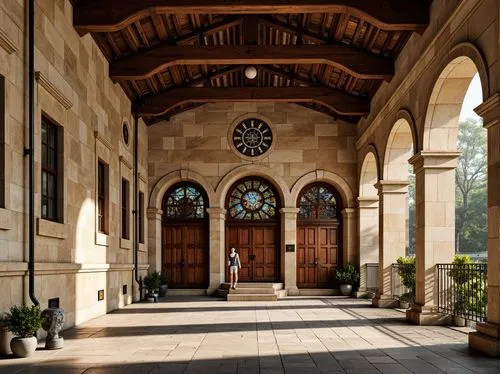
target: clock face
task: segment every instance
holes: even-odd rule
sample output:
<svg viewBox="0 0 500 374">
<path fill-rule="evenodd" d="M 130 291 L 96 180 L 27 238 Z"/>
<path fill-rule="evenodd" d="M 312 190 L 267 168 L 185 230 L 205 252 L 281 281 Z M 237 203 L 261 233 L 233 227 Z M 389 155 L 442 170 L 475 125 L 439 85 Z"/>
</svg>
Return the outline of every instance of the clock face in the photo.
<svg viewBox="0 0 500 374">
<path fill-rule="evenodd" d="M 248 118 L 239 123 L 233 131 L 233 143 L 235 148 L 242 154 L 249 157 L 255 157 L 264 154 L 271 146 L 273 139 L 273 135 L 270 126 L 262 120 L 255 118 Z"/>
</svg>

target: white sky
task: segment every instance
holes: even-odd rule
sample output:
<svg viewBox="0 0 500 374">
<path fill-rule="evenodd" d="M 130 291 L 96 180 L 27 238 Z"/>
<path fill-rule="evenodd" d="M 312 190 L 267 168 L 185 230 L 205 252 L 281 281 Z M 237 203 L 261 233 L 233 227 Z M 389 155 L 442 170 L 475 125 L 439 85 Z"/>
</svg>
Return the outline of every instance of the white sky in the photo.
<svg viewBox="0 0 500 374">
<path fill-rule="evenodd" d="M 464 102 L 461 110 L 460 117 L 460 121 L 464 121 L 468 118 L 472 118 L 480 121 L 480 117 L 472 110 L 477 106 L 482 103 L 482 90 L 480 81 L 479 74 L 476 74 L 472 80 L 464 99 Z"/>
</svg>

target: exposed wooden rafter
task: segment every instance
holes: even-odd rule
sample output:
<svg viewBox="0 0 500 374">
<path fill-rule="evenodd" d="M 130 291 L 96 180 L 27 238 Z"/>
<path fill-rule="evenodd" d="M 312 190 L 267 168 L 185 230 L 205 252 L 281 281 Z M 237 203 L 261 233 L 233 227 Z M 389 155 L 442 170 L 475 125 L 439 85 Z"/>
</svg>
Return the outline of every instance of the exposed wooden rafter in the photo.
<svg viewBox="0 0 500 374">
<path fill-rule="evenodd" d="M 429 22 L 429 1 L 419 1 L 385 0 L 382 7 L 380 1 L 354 0 L 293 0 L 289 1 L 277 0 L 171 0 L 167 2 L 160 2 L 156 0 L 96 0 L 78 5 L 74 13 L 74 27 L 82 34 L 89 32 L 110 32 L 119 30 L 145 17 L 155 14 L 260 14 L 265 13 L 269 14 L 280 13 L 284 14 L 299 13 L 321 13 L 326 12 L 347 13 L 366 20 L 378 27 L 388 30 L 402 30 L 422 32 Z"/>
<path fill-rule="evenodd" d="M 138 110 L 140 116 L 155 116 L 167 113 L 180 105 L 190 103 L 231 102 L 241 101 L 252 102 L 269 102 L 318 103 L 341 115 L 348 115 L 359 116 L 366 115 L 369 111 L 370 105 L 368 99 L 349 95 L 343 92 L 321 87 L 303 87 L 285 88 L 269 87 L 263 88 L 246 87 L 242 88 L 177 88 L 149 97 L 144 97 L 143 101 Z"/>
<path fill-rule="evenodd" d="M 136 55 L 112 62 L 110 68 L 110 75 L 113 80 L 136 80 L 148 78 L 168 68 L 178 65 L 190 65 L 211 64 L 216 65 L 247 64 L 327 64 L 348 72 L 354 76 L 364 79 L 380 79 L 391 80 L 394 70 L 392 60 L 340 45 L 315 45 L 305 44 L 301 45 L 272 46 L 274 47 L 253 45 L 243 46 L 173 46 L 167 45 L 152 49 Z"/>
</svg>

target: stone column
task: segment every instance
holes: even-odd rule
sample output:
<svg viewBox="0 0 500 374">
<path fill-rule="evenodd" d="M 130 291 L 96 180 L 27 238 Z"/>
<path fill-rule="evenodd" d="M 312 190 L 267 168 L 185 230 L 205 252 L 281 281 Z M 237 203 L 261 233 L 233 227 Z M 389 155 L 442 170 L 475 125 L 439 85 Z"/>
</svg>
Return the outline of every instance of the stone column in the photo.
<svg viewBox="0 0 500 374">
<path fill-rule="evenodd" d="M 359 253 L 360 283 L 360 287 L 355 297 L 364 297 L 368 295 L 367 284 L 367 264 L 372 263 L 378 263 L 379 249 L 379 196 L 369 196 L 367 197 L 358 197 L 359 206 L 358 209 Z"/>
<path fill-rule="evenodd" d="M 222 208 L 218 208 L 207 208 L 206 210 L 209 215 L 209 286 L 207 290 L 207 294 L 211 294 L 215 292 L 224 281 L 225 273 L 225 226 L 226 210 Z"/>
<path fill-rule="evenodd" d="M 297 287 L 296 276 L 297 273 L 296 260 L 297 216 L 299 209 L 297 208 L 280 208 L 281 218 L 281 262 L 283 271 L 284 287 L 286 289 L 289 296 L 295 296 L 299 295 L 299 291 Z M 286 252 L 286 245 L 294 245 L 294 252 Z"/>
<path fill-rule="evenodd" d="M 408 181 L 379 181 L 375 186 L 379 192 L 379 246 L 378 289 L 375 297 L 372 302 L 374 306 L 381 307 L 393 307 L 397 305 L 398 301 L 393 299 L 392 280 L 392 264 L 395 263 L 399 256 L 405 256 L 406 248 L 406 199 L 408 192 Z"/>
<path fill-rule="evenodd" d="M 150 271 L 157 271 L 161 272 L 162 264 L 162 219 L 163 211 L 159 209 L 155 208 L 147 208 L 148 226 L 148 259 L 150 267 Z"/>
<path fill-rule="evenodd" d="M 353 208 L 346 208 L 342 210 L 343 226 L 343 240 L 342 244 L 343 248 L 343 264 L 352 263 L 356 263 L 357 245 L 357 240 L 358 236 L 357 231 L 358 224 L 357 223 L 357 209 Z"/>
<path fill-rule="evenodd" d="M 429 152 L 423 151 L 413 156 L 409 161 L 414 167 L 416 179 L 416 289 L 415 302 L 406 314 L 407 320 L 420 325 L 448 324 L 451 317 L 437 313 L 437 288 L 436 263 L 451 263 L 455 252 L 455 169 L 460 152 Z"/>
<path fill-rule="evenodd" d="M 469 347 L 480 350 L 494 357 L 500 357 L 500 93 L 495 94 L 474 110 L 484 119 L 484 126 L 488 132 L 488 281 L 487 323 L 477 323 L 477 331 L 469 334 Z"/>
</svg>

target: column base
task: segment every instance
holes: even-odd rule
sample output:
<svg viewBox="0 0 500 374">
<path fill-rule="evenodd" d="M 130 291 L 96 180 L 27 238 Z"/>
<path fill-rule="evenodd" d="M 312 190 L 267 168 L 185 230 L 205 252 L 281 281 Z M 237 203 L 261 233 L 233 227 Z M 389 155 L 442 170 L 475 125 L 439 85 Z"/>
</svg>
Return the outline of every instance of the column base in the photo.
<svg viewBox="0 0 500 374">
<path fill-rule="evenodd" d="M 434 307 L 428 306 L 424 306 L 416 304 L 412 304 L 411 308 L 406 311 L 406 319 L 407 321 L 417 325 L 451 325 L 453 320 L 452 316 L 442 313 L 437 312 Z"/>
<path fill-rule="evenodd" d="M 298 288 L 295 286 L 296 287 L 291 286 L 293 287 L 286 287 L 287 295 L 288 296 L 299 296 L 300 293 Z"/>
<path fill-rule="evenodd" d="M 469 348 L 481 351 L 493 357 L 500 357 L 500 325 L 490 323 L 486 322 L 487 323 L 478 323 L 476 332 L 469 333 Z"/>
<path fill-rule="evenodd" d="M 390 296 L 377 294 L 372 300 L 372 306 L 380 308 L 394 308 L 399 306 L 399 301 L 395 299 L 394 299 Z"/>
</svg>

